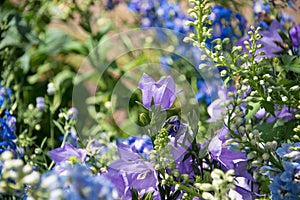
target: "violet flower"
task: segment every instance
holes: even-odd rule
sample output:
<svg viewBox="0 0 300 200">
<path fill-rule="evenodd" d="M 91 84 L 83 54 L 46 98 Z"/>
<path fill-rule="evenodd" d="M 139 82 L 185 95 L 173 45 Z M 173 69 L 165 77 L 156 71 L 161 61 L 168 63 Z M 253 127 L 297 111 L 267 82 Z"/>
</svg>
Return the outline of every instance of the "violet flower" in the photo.
<svg viewBox="0 0 300 200">
<path fill-rule="evenodd" d="M 63 147 L 64 148 L 57 148 L 53 150 L 49 151 L 50 156 L 52 160 L 56 163 L 55 170 L 60 173 L 64 172 L 61 170 L 60 165 L 65 162 L 74 162 L 76 163 L 77 162 L 82 164 L 85 163 L 87 154 L 86 150 L 82 149 L 78 149 L 68 143 L 65 143 Z"/>
<path fill-rule="evenodd" d="M 176 92 L 176 86 L 174 81 L 171 76 L 168 76 L 156 82 L 148 75 L 144 73 L 138 84 L 138 88 L 141 89 L 142 93 L 142 99 L 143 103 L 146 108 L 150 109 L 152 100 L 153 97 L 154 101 L 154 105 L 157 106 L 161 105 L 161 110 L 165 110 L 171 107 L 176 98 L 178 92 Z"/>
<path fill-rule="evenodd" d="M 294 48 L 298 49 L 299 48 L 300 38 L 300 24 L 298 24 L 296 25 L 290 29 L 289 33 L 292 40 L 292 44 Z"/>
<path fill-rule="evenodd" d="M 120 159 L 115 161 L 108 166 L 108 171 L 104 176 L 110 180 L 115 186 L 117 190 L 119 195 L 122 199 L 127 200 L 131 199 L 131 192 L 130 188 L 132 187 L 139 192 L 141 196 L 148 192 L 153 192 L 153 200 L 160 200 L 160 197 L 157 186 L 158 185 L 157 174 L 153 166 L 150 162 L 144 161 L 140 155 L 133 149 L 129 146 L 122 143 L 118 143 L 118 150 Z"/>
<path fill-rule="evenodd" d="M 221 165 L 221 169 L 225 171 L 232 169 L 234 169 L 236 178 L 241 180 L 235 183 L 236 187 L 235 191 L 231 191 L 231 195 L 236 197 L 241 196 L 243 197 L 239 199 L 252 199 L 256 194 L 251 188 L 249 184 L 250 183 L 255 181 L 251 174 L 248 172 L 247 165 L 247 159 L 245 153 L 241 152 L 237 152 L 229 150 L 224 144 L 226 140 L 224 136 L 226 135 L 226 128 L 222 128 L 219 132 L 211 141 L 208 147 L 208 149 L 213 159 L 217 161 Z"/>
</svg>

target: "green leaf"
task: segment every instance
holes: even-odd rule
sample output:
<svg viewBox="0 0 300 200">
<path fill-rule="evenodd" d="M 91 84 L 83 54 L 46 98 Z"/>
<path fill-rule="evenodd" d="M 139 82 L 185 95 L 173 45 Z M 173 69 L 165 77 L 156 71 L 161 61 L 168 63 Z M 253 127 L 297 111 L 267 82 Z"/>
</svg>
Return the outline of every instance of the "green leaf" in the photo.
<svg viewBox="0 0 300 200">
<path fill-rule="evenodd" d="M 281 58 L 283 66 L 284 69 L 288 71 L 292 71 L 296 73 L 299 73 L 300 75 L 300 57 L 294 56 L 284 55 L 286 56 L 282 56 Z"/>
<path fill-rule="evenodd" d="M 19 60 L 20 60 L 21 66 L 25 75 L 26 74 L 29 72 L 30 68 L 30 61 L 31 55 L 30 57 L 29 53 L 25 53 Z"/>
<path fill-rule="evenodd" d="M 132 200 L 139 200 L 139 196 L 137 191 L 132 187 L 130 189 L 132 196 Z"/>
<path fill-rule="evenodd" d="M 70 41 L 66 43 L 63 48 L 63 51 L 66 51 L 68 53 L 75 53 L 80 54 L 86 56 L 89 54 L 89 49 L 82 43 L 78 41 Z"/>
<path fill-rule="evenodd" d="M 252 118 L 257 112 L 261 107 L 260 102 L 249 102 L 248 105 L 247 109 L 246 120 L 248 120 Z"/>
<path fill-rule="evenodd" d="M 45 35 L 45 41 L 44 45 L 41 45 L 39 49 L 38 48 L 39 53 L 44 53 L 52 55 L 57 53 L 61 51 L 61 50 L 67 42 L 69 40 L 70 40 L 69 36 L 67 35 L 62 31 L 58 29 L 51 28 L 49 29 L 48 29 Z"/>
<path fill-rule="evenodd" d="M 152 200 L 153 198 L 153 193 L 149 192 L 145 194 L 144 195 L 142 199 L 143 200 Z"/>
<path fill-rule="evenodd" d="M 64 84 L 62 83 L 66 83 L 64 82 L 69 79 L 73 79 L 73 78 L 75 74 L 75 73 L 69 70 L 65 70 L 61 72 L 56 75 L 53 81 L 54 83 L 57 87 L 58 88 Z M 65 88 L 65 85 L 64 86 Z"/>
<path fill-rule="evenodd" d="M 53 120 L 54 125 L 59 129 L 62 134 L 65 134 L 65 131 L 61 124 L 57 121 L 55 120 Z"/>
</svg>

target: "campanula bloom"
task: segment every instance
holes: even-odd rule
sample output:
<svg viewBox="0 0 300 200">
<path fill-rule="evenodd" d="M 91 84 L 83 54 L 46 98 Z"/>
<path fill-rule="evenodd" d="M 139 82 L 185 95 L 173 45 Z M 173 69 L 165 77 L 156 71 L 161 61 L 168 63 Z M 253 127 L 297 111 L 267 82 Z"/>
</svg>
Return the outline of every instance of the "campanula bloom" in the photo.
<svg viewBox="0 0 300 200">
<path fill-rule="evenodd" d="M 138 84 L 138 88 L 142 91 L 142 101 L 144 106 L 149 109 L 151 108 L 152 99 L 154 100 L 154 104 L 156 107 L 159 106 L 161 107 L 161 110 L 165 110 L 171 107 L 176 98 L 178 92 L 176 92 L 176 86 L 174 81 L 172 77 L 168 76 L 156 82 L 148 75 L 144 73 Z"/>
<path fill-rule="evenodd" d="M 157 173 L 155 170 L 153 165 L 149 162 L 143 160 L 141 156 L 137 153 L 129 146 L 119 142 L 118 146 L 118 150 L 120 159 L 115 161 L 108 166 L 108 173 L 104 175 L 114 184 L 117 190 L 120 197 L 125 200 L 131 199 L 131 193 L 130 188 L 132 187 L 138 191 L 141 196 L 148 192 L 153 192 L 153 199 L 157 200 L 161 199 L 158 193 L 157 183 L 158 185 Z"/>
<path fill-rule="evenodd" d="M 300 24 L 297 24 L 297 25 L 291 28 L 289 32 L 292 42 L 293 48 L 295 52 L 298 52 L 300 41 Z"/>
<path fill-rule="evenodd" d="M 51 151 L 49 151 L 50 156 L 55 163 L 56 163 L 55 170 L 58 172 L 63 172 L 61 165 L 66 162 L 73 164 L 77 163 L 84 164 L 86 159 L 87 154 L 86 150 L 82 149 L 78 149 L 66 142 L 62 148 L 58 148 Z"/>
</svg>

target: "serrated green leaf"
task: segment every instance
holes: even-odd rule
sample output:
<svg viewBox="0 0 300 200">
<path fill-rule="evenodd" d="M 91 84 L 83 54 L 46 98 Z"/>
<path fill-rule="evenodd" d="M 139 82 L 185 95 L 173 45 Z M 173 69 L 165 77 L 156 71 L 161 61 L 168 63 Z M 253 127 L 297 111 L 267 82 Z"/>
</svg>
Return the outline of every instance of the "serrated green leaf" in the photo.
<svg viewBox="0 0 300 200">
<path fill-rule="evenodd" d="M 252 118 L 257 112 L 261 107 L 260 102 L 249 102 L 247 109 L 246 120 L 248 120 Z"/>
</svg>

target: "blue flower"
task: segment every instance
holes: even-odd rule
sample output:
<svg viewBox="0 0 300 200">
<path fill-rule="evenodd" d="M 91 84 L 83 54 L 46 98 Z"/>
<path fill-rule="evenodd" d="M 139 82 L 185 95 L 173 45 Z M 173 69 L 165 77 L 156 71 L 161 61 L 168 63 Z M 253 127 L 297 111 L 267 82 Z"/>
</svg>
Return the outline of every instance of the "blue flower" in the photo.
<svg viewBox="0 0 300 200">
<path fill-rule="evenodd" d="M 129 10 L 140 14 L 140 21 L 142 28 L 152 27 L 156 27 L 167 28 L 184 34 L 190 31 L 191 27 L 184 26 L 185 22 L 188 18 L 183 11 L 183 10 L 178 3 L 162 0 L 158 1 L 150 0 L 130 0 L 128 6 Z"/>
<path fill-rule="evenodd" d="M 213 28 L 213 36 L 212 38 L 207 40 L 208 49 L 209 48 L 213 47 L 211 46 L 211 42 L 215 39 L 220 38 L 220 39 L 229 38 L 231 42 L 235 39 L 239 39 L 240 38 L 244 35 L 246 27 L 247 22 L 245 17 L 239 13 L 233 11 L 228 8 L 225 8 L 217 5 L 212 8 L 212 12 L 209 17 L 209 19 L 213 21 L 212 22 L 211 28 Z M 236 23 L 236 28 L 235 26 Z"/>
<path fill-rule="evenodd" d="M 36 107 L 38 111 L 43 111 L 45 108 L 45 99 L 42 97 L 37 97 L 36 100 Z"/>
<path fill-rule="evenodd" d="M 38 192 L 33 193 L 34 197 L 41 199 L 41 196 L 37 195 L 43 195 L 43 199 L 49 199 L 54 200 L 58 199 L 75 200 L 83 200 L 87 199 L 92 200 L 104 199 L 107 200 L 113 200 L 114 188 L 111 182 L 103 176 L 98 174 L 94 175 L 91 172 L 87 167 L 78 165 L 77 164 L 73 166 L 65 163 L 62 167 L 65 172 L 63 175 L 59 174 L 52 170 L 47 172 L 42 175 L 39 185 L 34 189 Z"/>
<path fill-rule="evenodd" d="M 300 180 L 299 182 L 300 174 L 300 143 L 293 143 L 289 144 L 284 144 L 276 150 L 276 153 L 282 160 L 284 170 L 283 171 L 272 176 L 271 177 L 272 182 L 269 186 L 270 189 L 272 194 L 272 199 L 278 200 L 281 199 L 290 199 L 294 200 L 299 199 L 300 193 Z"/>
<path fill-rule="evenodd" d="M 132 136 L 126 139 L 118 139 L 117 141 L 117 145 L 120 143 L 122 143 L 126 145 L 129 145 L 132 150 L 137 153 L 142 155 L 145 159 L 149 159 L 151 149 L 152 151 L 153 149 L 153 145 L 151 139 L 151 138 L 146 135 L 142 135 L 144 136 Z"/>
<path fill-rule="evenodd" d="M 16 128 L 16 121 L 15 117 L 11 115 L 9 111 L 6 110 L 3 118 L 0 118 L 0 133 L 1 137 L 0 142 L 0 153 L 1 153 L 6 150 L 10 150 L 14 152 L 17 152 L 17 147 L 14 141 L 16 138 L 15 132 Z"/>
</svg>

